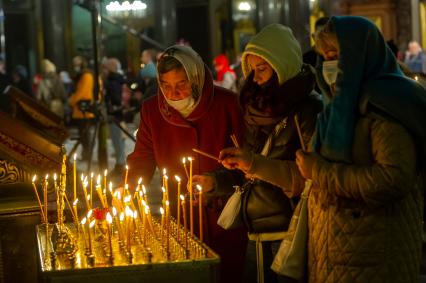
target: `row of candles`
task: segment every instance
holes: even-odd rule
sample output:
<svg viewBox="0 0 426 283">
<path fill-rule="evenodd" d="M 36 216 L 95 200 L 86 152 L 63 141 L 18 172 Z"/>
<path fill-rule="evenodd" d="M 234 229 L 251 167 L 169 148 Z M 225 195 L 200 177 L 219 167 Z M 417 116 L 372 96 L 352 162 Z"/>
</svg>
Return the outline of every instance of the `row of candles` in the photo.
<svg viewBox="0 0 426 283">
<path fill-rule="evenodd" d="M 194 239 L 194 210 L 193 200 L 195 195 L 192 182 L 192 158 L 188 156 L 189 166 L 189 171 L 186 165 L 186 158 L 183 159 L 183 165 L 188 179 L 187 188 L 187 193 L 189 197 L 189 234 L 188 229 L 185 196 L 181 190 L 181 178 L 175 174 L 175 179 L 177 183 L 177 223 L 171 224 L 169 186 L 167 171 L 163 168 L 162 188 L 163 196 L 160 210 L 161 220 L 158 236 L 155 231 L 157 226 L 151 214 L 145 187 L 140 179 L 132 197 L 127 181 L 129 169 L 126 165 L 124 188 L 113 191 L 113 185 L 111 181 L 107 190 L 107 183 L 108 171 L 104 170 L 103 181 L 100 173 L 97 178 L 94 186 L 94 172 L 89 176 L 81 175 L 81 179 L 87 212 L 86 216 L 79 220 L 78 213 L 76 155 L 74 155 L 73 180 L 73 197 L 72 206 L 66 194 L 64 196 L 77 229 L 82 235 L 87 255 L 93 255 L 92 232 L 97 221 L 93 216 L 93 189 L 94 187 L 102 206 L 107 212 L 105 217 L 107 228 L 107 237 L 109 249 L 109 256 L 112 257 L 112 231 L 115 226 L 120 243 L 126 243 L 127 254 L 131 257 L 131 233 L 138 231 L 144 247 L 149 234 L 160 239 L 161 245 L 165 247 L 166 254 L 170 255 L 170 237 L 175 234 L 177 243 L 182 243 L 184 250 L 188 252 L 188 237 Z M 47 197 L 47 191 L 49 183 L 49 174 L 41 183 L 43 194 L 43 205 L 38 193 L 36 183 L 36 176 L 34 176 L 32 184 L 40 209 L 43 222 L 48 226 Z M 197 184 L 199 206 L 199 240 L 203 242 L 203 229 L 202 188 Z M 59 191 L 55 174 L 53 175 L 55 191 Z M 107 194 L 108 190 L 110 193 L 111 205 L 109 204 Z M 181 232 L 181 217 L 183 221 L 183 236 Z M 141 229 L 136 229 L 142 221 Z M 137 205 L 133 204 L 135 199 Z"/>
</svg>

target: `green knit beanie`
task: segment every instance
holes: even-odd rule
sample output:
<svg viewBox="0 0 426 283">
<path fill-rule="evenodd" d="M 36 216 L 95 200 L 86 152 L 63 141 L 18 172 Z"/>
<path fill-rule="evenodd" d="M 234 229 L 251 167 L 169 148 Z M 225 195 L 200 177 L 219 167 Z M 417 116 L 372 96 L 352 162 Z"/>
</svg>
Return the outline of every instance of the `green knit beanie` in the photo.
<svg viewBox="0 0 426 283">
<path fill-rule="evenodd" d="M 295 38 L 290 28 L 287 27 L 280 24 L 272 24 L 265 27 L 249 41 L 242 55 L 242 68 L 245 79 L 249 75 L 251 71 L 250 67 L 247 63 L 247 55 L 252 54 L 260 57 L 266 61 L 274 70 L 277 74 L 280 86 L 286 81 L 296 76 L 300 72 L 303 63 L 302 58 L 302 52 L 299 43 Z"/>
</svg>

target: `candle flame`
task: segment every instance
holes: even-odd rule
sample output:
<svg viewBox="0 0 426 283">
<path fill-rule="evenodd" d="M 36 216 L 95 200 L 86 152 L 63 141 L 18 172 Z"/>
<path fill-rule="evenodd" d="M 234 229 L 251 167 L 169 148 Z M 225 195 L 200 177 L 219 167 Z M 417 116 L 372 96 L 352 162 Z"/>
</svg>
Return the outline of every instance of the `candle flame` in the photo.
<svg viewBox="0 0 426 283">
<path fill-rule="evenodd" d="M 180 183 L 181 182 L 181 178 L 179 176 L 175 175 L 175 178 L 178 183 Z"/>
<path fill-rule="evenodd" d="M 109 224 L 113 223 L 112 222 L 112 217 L 110 213 L 108 212 L 106 216 L 106 219 Z"/>
<path fill-rule="evenodd" d="M 167 199 L 165 203 L 167 207 L 168 205 L 169 207 L 169 201 Z"/>
<path fill-rule="evenodd" d="M 95 226 L 96 220 L 97 219 L 95 219 L 91 221 L 89 225 L 89 228 L 93 228 L 94 224 Z"/>
<path fill-rule="evenodd" d="M 99 187 L 101 180 L 101 176 L 102 175 L 98 174 L 97 179 L 97 184 Z"/>
<path fill-rule="evenodd" d="M 89 193 L 87 196 L 87 200 L 90 201 L 91 195 Z"/>
<path fill-rule="evenodd" d="M 94 177 L 94 173 L 92 171 L 90 177 L 93 178 Z"/>
<path fill-rule="evenodd" d="M 109 190 L 112 194 L 112 189 L 113 185 L 111 181 L 109 183 Z"/>
<path fill-rule="evenodd" d="M 191 163 L 193 161 L 192 157 L 188 157 L 188 159 Z"/>
<path fill-rule="evenodd" d="M 144 185 L 142 185 L 142 189 L 144 194 L 146 195 L 146 189 Z"/>
<path fill-rule="evenodd" d="M 183 164 L 186 164 L 186 159 L 185 156 L 182 160 Z"/>
<path fill-rule="evenodd" d="M 142 182 L 142 178 L 141 176 L 138 180 L 138 184 L 139 186 Z"/>
<path fill-rule="evenodd" d="M 37 177 L 36 176 L 35 174 L 32 179 L 33 184 L 34 183 Z"/>
<path fill-rule="evenodd" d="M 136 219 L 137 219 L 137 216 L 138 214 L 136 210 L 133 212 L 133 218 Z"/>
<path fill-rule="evenodd" d="M 126 170 L 129 170 L 129 168 L 127 164 L 126 165 Z"/>
<path fill-rule="evenodd" d="M 49 176 L 49 174 L 46 174 L 45 180 L 48 180 Z"/>
<path fill-rule="evenodd" d="M 120 222 L 122 222 L 124 219 L 124 212 L 121 212 L 120 215 L 119 220 L 120 218 Z"/>
<path fill-rule="evenodd" d="M 124 188 L 126 189 L 124 190 L 128 190 L 129 187 L 128 184 L 125 184 Z"/>
<path fill-rule="evenodd" d="M 197 183 L 196 187 L 201 193 L 202 191 L 202 186 L 198 184 Z"/>
<path fill-rule="evenodd" d="M 139 197 L 142 198 L 143 196 L 143 192 L 141 191 L 139 191 Z"/>
<path fill-rule="evenodd" d="M 167 190 L 163 187 L 161 188 L 163 193 L 167 192 L 165 191 Z"/>
<path fill-rule="evenodd" d="M 74 161 L 76 161 L 77 157 L 77 154 L 75 152 L 73 156 Z"/>
<path fill-rule="evenodd" d="M 54 174 L 54 181 L 58 180 L 57 179 L 57 176 L 55 172 Z"/>
<path fill-rule="evenodd" d="M 163 168 L 163 175 L 166 175 L 167 173 L 167 172 L 166 168 Z"/>
<path fill-rule="evenodd" d="M 87 220 L 85 216 L 81 221 L 81 224 L 84 225 L 85 225 Z"/>
<path fill-rule="evenodd" d="M 92 210 L 93 209 L 89 210 L 87 214 L 87 218 L 90 218 L 91 217 L 93 212 Z"/>
<path fill-rule="evenodd" d="M 142 204 L 145 208 L 146 204 L 145 200 L 142 200 Z"/>
<path fill-rule="evenodd" d="M 126 205 L 125 210 L 126 216 L 131 217 L 133 216 L 133 211 L 127 206 Z"/>
<path fill-rule="evenodd" d="M 104 171 L 104 176 L 106 177 L 108 173 L 108 170 L 106 168 Z"/>
<path fill-rule="evenodd" d="M 184 195 L 181 194 L 180 197 L 180 198 L 183 202 L 185 199 Z"/>
<path fill-rule="evenodd" d="M 112 209 L 113 214 L 114 218 L 117 214 L 117 210 L 114 206 Z"/>
<path fill-rule="evenodd" d="M 160 212 L 162 216 L 164 214 L 164 210 L 163 207 L 160 207 Z"/>
<path fill-rule="evenodd" d="M 85 179 L 84 174 L 83 172 L 81 175 L 81 180 L 83 183 Z"/>
<path fill-rule="evenodd" d="M 149 207 L 147 206 L 145 206 L 144 211 L 145 209 L 145 214 L 148 214 L 149 210 Z"/>
<path fill-rule="evenodd" d="M 124 197 L 124 202 L 127 202 L 125 203 L 130 202 L 131 198 L 131 196 L 129 195 Z"/>
<path fill-rule="evenodd" d="M 164 177 L 166 180 L 167 181 L 168 180 L 168 176 L 166 175 L 164 175 Z"/>
<path fill-rule="evenodd" d="M 121 200 L 121 195 L 120 191 L 116 191 L 117 195 L 117 199 L 120 200 Z"/>
<path fill-rule="evenodd" d="M 73 206 L 76 206 L 78 202 L 78 198 L 76 198 L 73 203 Z"/>
</svg>

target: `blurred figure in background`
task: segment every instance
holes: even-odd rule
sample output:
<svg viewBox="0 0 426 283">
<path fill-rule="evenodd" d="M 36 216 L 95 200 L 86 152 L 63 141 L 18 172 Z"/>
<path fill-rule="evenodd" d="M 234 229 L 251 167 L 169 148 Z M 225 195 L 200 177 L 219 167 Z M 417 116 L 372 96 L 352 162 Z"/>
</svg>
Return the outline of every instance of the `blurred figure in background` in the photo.
<svg viewBox="0 0 426 283">
<path fill-rule="evenodd" d="M 105 101 L 107 108 L 109 125 L 110 135 L 114 148 L 116 159 L 115 167 L 112 172 L 112 175 L 117 176 L 121 176 L 125 168 L 125 141 L 120 128 L 117 124 L 123 122 L 122 90 L 125 83 L 125 77 L 120 73 L 121 65 L 118 59 L 114 58 L 108 58 L 103 65 L 102 71 L 105 95 Z"/>
<path fill-rule="evenodd" d="M 90 133 L 89 129 L 91 121 L 94 117 L 94 113 L 87 112 L 94 100 L 94 77 L 92 73 L 88 68 L 88 62 L 84 57 L 80 56 L 73 57 L 73 67 L 75 74 L 75 81 L 76 89 L 69 99 L 69 104 L 72 109 L 72 119 L 74 119 L 78 127 L 80 138 L 83 148 L 81 159 L 87 161 L 91 158 L 90 153 Z"/>
<path fill-rule="evenodd" d="M 422 74 L 426 74 L 426 55 L 423 51 L 420 45 L 417 41 L 411 41 L 408 46 L 408 50 L 406 53 L 405 60 L 404 62 L 409 68 L 413 73 Z"/>
<path fill-rule="evenodd" d="M 12 77 L 12 85 L 25 93 L 30 96 L 33 97 L 33 95 L 30 82 L 28 78 L 28 72 L 26 68 L 22 65 L 17 65 L 13 70 L 11 75 Z"/>
<path fill-rule="evenodd" d="M 217 85 L 226 88 L 235 92 L 237 92 L 237 77 L 233 69 L 230 67 L 228 59 L 225 54 L 221 54 L 214 58 L 214 65 L 216 73 L 216 80 L 213 82 Z"/>
<path fill-rule="evenodd" d="M 52 62 L 47 59 L 43 59 L 41 66 L 42 78 L 38 86 L 36 96 L 37 100 L 41 102 L 49 108 L 53 112 L 60 117 L 64 117 L 64 104 L 66 99 L 66 95 L 64 87 L 61 81 L 59 76 L 56 72 L 56 66 Z"/>
<path fill-rule="evenodd" d="M 140 87 L 142 91 L 143 96 L 143 100 L 148 98 L 156 94 L 158 86 L 157 84 L 156 67 L 156 54 L 157 52 L 153 49 L 145 49 L 142 53 L 140 58 L 141 62 L 141 68 L 140 73 L 141 85 Z"/>
</svg>

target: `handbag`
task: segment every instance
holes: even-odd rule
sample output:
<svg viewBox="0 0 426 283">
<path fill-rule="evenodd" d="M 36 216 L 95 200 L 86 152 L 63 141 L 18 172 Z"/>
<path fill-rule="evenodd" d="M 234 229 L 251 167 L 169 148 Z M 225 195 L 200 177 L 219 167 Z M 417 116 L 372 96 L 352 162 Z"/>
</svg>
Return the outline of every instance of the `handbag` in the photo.
<svg viewBox="0 0 426 283">
<path fill-rule="evenodd" d="M 312 184 L 312 180 L 306 180 L 304 190 L 302 193 L 300 201 L 296 207 L 291 219 L 287 233 L 282 241 L 271 266 L 271 269 L 278 274 L 287 276 L 296 279 L 300 281 L 304 278 L 306 266 L 307 254 L 308 226 L 308 210 L 307 205 L 309 194 Z"/>
<path fill-rule="evenodd" d="M 244 226 L 243 225 L 242 208 L 243 194 L 247 193 L 247 192 L 254 181 L 253 179 L 249 179 L 243 186 L 234 186 L 235 191 L 228 200 L 221 213 L 218 219 L 217 224 L 225 229 L 232 229 Z M 288 117 L 285 117 L 282 121 L 278 123 L 268 137 L 261 153 L 262 155 L 267 156 L 271 148 L 272 144 L 272 139 L 279 134 L 280 131 L 286 127 Z"/>
<path fill-rule="evenodd" d="M 234 186 L 235 191 L 232 195 L 228 200 L 221 213 L 217 221 L 218 225 L 227 230 L 230 229 L 234 229 L 243 226 L 242 211 L 241 207 L 242 205 L 242 201 L 243 195 L 246 191 L 244 184 L 243 186 Z"/>
</svg>

